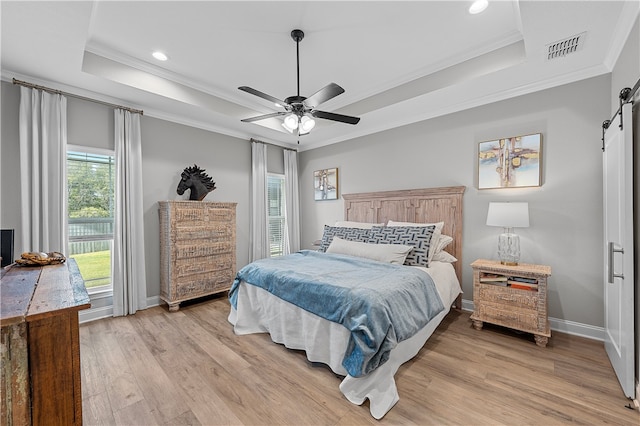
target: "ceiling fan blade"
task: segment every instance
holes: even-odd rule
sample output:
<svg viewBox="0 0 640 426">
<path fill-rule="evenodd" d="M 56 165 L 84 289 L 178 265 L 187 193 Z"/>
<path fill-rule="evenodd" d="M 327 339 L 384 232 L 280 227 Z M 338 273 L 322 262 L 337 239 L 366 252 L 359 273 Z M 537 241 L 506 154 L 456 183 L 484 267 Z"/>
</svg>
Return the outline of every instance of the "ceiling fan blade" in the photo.
<svg viewBox="0 0 640 426">
<path fill-rule="evenodd" d="M 360 118 L 351 116 L 322 111 L 318 111 L 314 110 L 315 111 L 311 111 L 311 115 L 317 118 L 325 119 L 356 125 L 360 120 Z"/>
<path fill-rule="evenodd" d="M 249 118 L 240 120 L 243 122 L 252 122 L 261 120 L 275 117 L 285 115 L 288 113 L 286 112 L 276 112 L 272 113 L 259 116 Z"/>
<path fill-rule="evenodd" d="M 335 83 L 330 83 L 312 95 L 303 102 L 305 106 L 313 108 L 345 92 L 345 90 L 340 86 Z"/>
<path fill-rule="evenodd" d="M 270 101 L 284 107 L 284 106 L 288 104 L 284 101 L 262 92 L 247 86 L 240 86 L 242 87 L 238 87 L 238 89 Z"/>
</svg>

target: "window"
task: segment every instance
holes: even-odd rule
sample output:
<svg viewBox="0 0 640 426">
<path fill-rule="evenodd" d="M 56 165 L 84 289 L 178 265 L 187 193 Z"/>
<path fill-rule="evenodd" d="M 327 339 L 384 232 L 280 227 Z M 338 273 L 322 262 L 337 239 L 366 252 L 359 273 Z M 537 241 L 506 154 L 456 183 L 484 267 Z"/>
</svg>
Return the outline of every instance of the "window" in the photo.
<svg viewBox="0 0 640 426">
<path fill-rule="evenodd" d="M 284 191 L 284 175 L 268 174 L 267 179 L 268 211 L 268 226 L 270 249 L 270 257 L 280 256 L 284 254 L 285 236 L 285 214 Z"/>
<path fill-rule="evenodd" d="M 113 152 L 77 147 L 69 147 L 67 154 L 68 216 L 69 256 L 75 259 L 82 275 L 89 293 L 112 290 L 111 266 L 113 239 L 115 192 L 115 169 Z"/>
</svg>

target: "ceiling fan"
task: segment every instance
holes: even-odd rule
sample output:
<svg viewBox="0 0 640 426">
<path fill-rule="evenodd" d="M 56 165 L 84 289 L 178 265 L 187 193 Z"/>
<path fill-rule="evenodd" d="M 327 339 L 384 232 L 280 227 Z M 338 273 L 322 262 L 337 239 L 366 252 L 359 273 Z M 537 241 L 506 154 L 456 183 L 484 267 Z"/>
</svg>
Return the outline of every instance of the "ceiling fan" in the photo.
<svg viewBox="0 0 640 426">
<path fill-rule="evenodd" d="M 344 89 L 335 83 L 331 83 L 321 89 L 309 97 L 300 96 L 299 42 L 304 38 L 304 32 L 299 29 L 294 29 L 291 33 L 291 37 L 296 43 L 297 69 L 297 95 L 288 97 L 282 100 L 247 86 L 241 86 L 238 89 L 270 101 L 286 110 L 240 120 L 243 122 L 252 122 L 275 117 L 284 116 L 283 127 L 292 134 L 295 130 L 297 135 L 303 135 L 309 133 L 315 125 L 315 118 L 330 120 L 354 125 L 358 123 L 361 118 L 329 112 L 314 109 L 319 105 L 343 93 Z"/>
</svg>

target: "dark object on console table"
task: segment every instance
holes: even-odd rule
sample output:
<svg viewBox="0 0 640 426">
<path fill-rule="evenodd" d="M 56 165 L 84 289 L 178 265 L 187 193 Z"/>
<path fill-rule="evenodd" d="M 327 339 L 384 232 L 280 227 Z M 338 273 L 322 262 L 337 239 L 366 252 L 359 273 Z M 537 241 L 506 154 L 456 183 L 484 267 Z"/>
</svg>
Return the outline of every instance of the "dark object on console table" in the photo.
<svg viewBox="0 0 640 426">
<path fill-rule="evenodd" d="M 9 265 L 13 263 L 14 255 L 14 235 L 15 233 L 13 229 L 2 229 L 0 232 L 0 267 L 4 267 Z"/>
<path fill-rule="evenodd" d="M 90 308 L 90 300 L 75 260 L 69 258 L 66 264 L 61 264 L 26 268 L 14 266 L 0 271 L 2 296 L 0 314 L 2 355 L 1 388 L 2 397 L 1 424 L 5 425 L 41 424 L 82 425 L 82 407 L 78 311 Z"/>
</svg>

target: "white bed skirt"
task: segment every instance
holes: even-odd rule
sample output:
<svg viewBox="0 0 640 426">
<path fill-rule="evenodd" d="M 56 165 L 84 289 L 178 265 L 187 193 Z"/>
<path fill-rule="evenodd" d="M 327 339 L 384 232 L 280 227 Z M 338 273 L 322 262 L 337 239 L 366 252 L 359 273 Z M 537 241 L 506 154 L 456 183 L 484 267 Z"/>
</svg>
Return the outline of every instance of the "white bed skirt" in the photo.
<svg viewBox="0 0 640 426">
<path fill-rule="evenodd" d="M 272 340 L 291 349 L 304 350 L 309 361 L 327 364 L 335 373 L 345 377 L 340 386 L 341 393 L 352 403 L 360 405 L 368 398 L 370 402 L 370 411 L 373 418 L 380 419 L 396 404 L 399 398 L 394 378 L 395 373 L 401 365 L 415 356 L 449 311 L 451 306 L 461 291 L 459 283 L 451 265 L 435 261 L 433 266 L 426 270 L 433 278 L 444 305 L 445 309 L 433 319 L 415 335 L 399 344 L 392 350 L 388 361 L 378 368 L 365 376 L 356 378 L 348 375 L 341 363 L 350 337 L 349 330 L 341 325 L 324 319 L 300 308 L 273 295 L 264 289 L 242 282 L 238 288 L 237 309 L 232 308 L 228 318 L 229 322 L 234 325 L 234 332 L 239 335 L 257 333 L 269 333 Z"/>
</svg>

